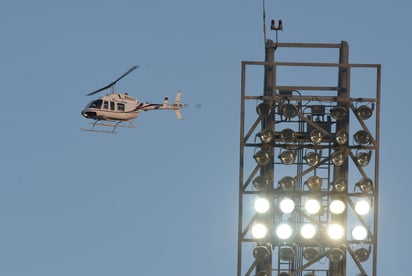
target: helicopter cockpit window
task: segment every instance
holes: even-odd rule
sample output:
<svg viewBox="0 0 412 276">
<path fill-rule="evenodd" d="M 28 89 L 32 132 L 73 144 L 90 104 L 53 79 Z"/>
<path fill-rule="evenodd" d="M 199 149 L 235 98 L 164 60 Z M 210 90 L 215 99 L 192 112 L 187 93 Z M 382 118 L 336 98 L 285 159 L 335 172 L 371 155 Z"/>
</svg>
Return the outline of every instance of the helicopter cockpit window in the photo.
<svg viewBox="0 0 412 276">
<path fill-rule="evenodd" d="M 125 111 L 125 105 L 122 103 L 117 103 L 117 110 L 120 111 Z"/>
<path fill-rule="evenodd" d="M 100 99 L 96 100 L 92 102 L 88 105 L 89 108 L 93 108 L 100 109 L 102 105 L 102 101 L 103 100 Z"/>
</svg>

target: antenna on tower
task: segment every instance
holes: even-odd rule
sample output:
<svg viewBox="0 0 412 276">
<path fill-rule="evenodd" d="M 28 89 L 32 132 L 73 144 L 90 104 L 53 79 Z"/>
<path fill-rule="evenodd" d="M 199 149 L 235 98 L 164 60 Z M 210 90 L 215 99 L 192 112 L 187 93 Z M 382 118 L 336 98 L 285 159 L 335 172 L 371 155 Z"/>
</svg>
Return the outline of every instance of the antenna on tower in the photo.
<svg viewBox="0 0 412 276">
<path fill-rule="evenodd" d="M 264 45 L 266 45 L 266 19 L 265 4 L 265 0 L 262 0 L 263 17 L 263 29 L 264 41 Z"/>
<path fill-rule="evenodd" d="M 279 30 L 283 30 L 283 24 L 282 20 L 278 20 L 278 26 L 276 26 L 276 24 L 275 20 L 271 20 L 271 30 L 275 30 L 276 34 L 275 50 L 276 50 L 278 42 L 278 32 Z"/>
</svg>

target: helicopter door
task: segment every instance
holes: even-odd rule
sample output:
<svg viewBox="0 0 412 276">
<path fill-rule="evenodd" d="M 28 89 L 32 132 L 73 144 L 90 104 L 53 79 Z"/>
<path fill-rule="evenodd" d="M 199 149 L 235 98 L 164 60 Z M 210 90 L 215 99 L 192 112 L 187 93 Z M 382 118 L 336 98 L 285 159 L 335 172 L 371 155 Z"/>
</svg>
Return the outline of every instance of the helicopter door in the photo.
<svg viewBox="0 0 412 276">
<path fill-rule="evenodd" d="M 111 100 L 110 105 L 110 110 L 114 111 L 115 109 L 115 102 L 112 102 Z"/>
<path fill-rule="evenodd" d="M 108 110 L 108 101 L 104 101 L 103 104 L 103 109 Z"/>
</svg>

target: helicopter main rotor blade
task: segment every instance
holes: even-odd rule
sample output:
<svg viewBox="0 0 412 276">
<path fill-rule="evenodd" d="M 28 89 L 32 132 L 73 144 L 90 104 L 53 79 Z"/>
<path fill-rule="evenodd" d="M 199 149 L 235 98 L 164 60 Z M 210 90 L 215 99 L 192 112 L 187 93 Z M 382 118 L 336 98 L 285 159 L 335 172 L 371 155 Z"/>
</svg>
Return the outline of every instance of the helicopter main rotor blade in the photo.
<svg viewBox="0 0 412 276">
<path fill-rule="evenodd" d="M 133 66 L 126 72 L 121 76 L 114 81 L 108 85 L 103 87 L 88 94 L 86 95 L 89 96 L 90 96 L 105 90 L 113 86 L 120 80 L 133 71 L 139 67 L 140 66 Z"/>
</svg>

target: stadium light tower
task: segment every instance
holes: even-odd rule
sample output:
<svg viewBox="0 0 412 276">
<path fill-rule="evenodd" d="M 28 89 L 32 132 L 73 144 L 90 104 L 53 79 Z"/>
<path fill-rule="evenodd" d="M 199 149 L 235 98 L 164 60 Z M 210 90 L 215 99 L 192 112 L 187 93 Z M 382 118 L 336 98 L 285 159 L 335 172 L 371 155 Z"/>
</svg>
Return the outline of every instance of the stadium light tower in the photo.
<svg viewBox="0 0 412 276">
<path fill-rule="evenodd" d="M 348 275 L 377 276 L 378 195 L 380 88 L 381 68 L 380 64 L 349 64 L 349 47 L 347 42 L 332 44 L 294 43 L 279 43 L 267 39 L 265 61 L 242 61 L 239 191 L 238 258 L 237 275 L 276 276 L 344 276 Z M 275 61 L 275 50 L 285 54 L 287 50 L 333 51 L 338 53 L 338 62 L 286 61 Z M 264 76 L 263 87 L 253 78 L 263 70 Z"/>
</svg>

